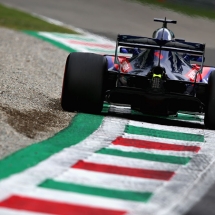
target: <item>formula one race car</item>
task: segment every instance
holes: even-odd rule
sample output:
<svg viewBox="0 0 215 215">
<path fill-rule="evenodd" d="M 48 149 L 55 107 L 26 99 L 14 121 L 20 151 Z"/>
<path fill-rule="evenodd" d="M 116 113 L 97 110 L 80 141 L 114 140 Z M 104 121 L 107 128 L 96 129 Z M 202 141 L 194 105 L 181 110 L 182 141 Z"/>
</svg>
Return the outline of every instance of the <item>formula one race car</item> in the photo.
<svg viewBox="0 0 215 215">
<path fill-rule="evenodd" d="M 204 123 L 207 128 L 211 129 L 215 129 L 215 67 L 211 67 L 203 66 L 204 60 L 205 44 L 190 42 L 180 39 L 176 39 L 173 32 L 167 28 L 167 23 L 171 23 L 176 24 L 176 21 L 169 20 L 165 19 L 155 19 L 153 21 L 162 22 L 163 26 L 154 32 L 152 38 L 127 35 L 118 35 L 116 42 L 116 46 L 115 55 L 101 55 L 90 53 L 70 53 L 67 58 L 63 83 L 61 101 L 62 108 L 66 111 L 78 111 L 90 113 L 101 113 L 104 101 L 117 104 L 129 104 L 132 109 L 140 111 L 143 113 L 155 115 L 177 115 L 177 111 L 184 111 L 192 113 L 205 113 Z"/>
</svg>

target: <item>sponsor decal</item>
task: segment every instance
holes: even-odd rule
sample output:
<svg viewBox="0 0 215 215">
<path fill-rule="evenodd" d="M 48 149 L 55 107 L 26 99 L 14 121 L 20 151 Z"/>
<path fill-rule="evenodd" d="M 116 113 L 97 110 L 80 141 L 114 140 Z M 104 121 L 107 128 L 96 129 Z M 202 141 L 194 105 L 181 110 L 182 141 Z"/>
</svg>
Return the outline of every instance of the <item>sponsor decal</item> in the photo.
<svg viewBox="0 0 215 215">
<path fill-rule="evenodd" d="M 193 69 L 186 74 L 187 79 L 188 77 L 190 81 L 194 82 L 195 80 L 195 76 L 197 81 L 201 80 L 199 73 L 196 78 L 196 76 L 197 70 L 195 69 Z"/>
<path fill-rule="evenodd" d="M 197 76 L 197 82 L 208 82 L 208 78 L 211 71 L 215 69 L 211 67 L 203 67 L 201 75 L 200 72 Z M 193 65 L 194 67 L 194 69 L 190 70 L 186 75 L 187 78 L 189 78 L 189 80 L 193 82 L 195 81 L 195 77 L 197 72 L 200 68 L 200 66 L 198 65 Z"/>
<path fill-rule="evenodd" d="M 163 55 L 158 51 L 154 53 L 155 56 L 161 59 L 163 59 Z"/>
<path fill-rule="evenodd" d="M 123 61 L 125 62 L 122 62 L 122 72 L 127 72 L 129 69 L 129 63 L 128 65 L 127 61 Z"/>
<path fill-rule="evenodd" d="M 127 73 L 132 70 L 132 68 L 130 64 L 130 63 L 127 58 L 120 58 L 119 61 L 120 59 L 121 69 L 122 74 L 123 73 Z"/>
</svg>

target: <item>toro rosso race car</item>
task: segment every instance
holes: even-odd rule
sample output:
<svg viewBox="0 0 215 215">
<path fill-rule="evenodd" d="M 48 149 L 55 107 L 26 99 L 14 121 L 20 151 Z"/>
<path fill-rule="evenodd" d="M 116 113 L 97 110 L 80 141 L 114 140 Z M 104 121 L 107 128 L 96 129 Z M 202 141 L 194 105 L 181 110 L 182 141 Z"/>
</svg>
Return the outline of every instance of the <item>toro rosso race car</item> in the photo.
<svg viewBox="0 0 215 215">
<path fill-rule="evenodd" d="M 190 42 L 180 39 L 176 39 L 173 32 L 167 28 L 167 23 L 171 23 L 176 24 L 176 21 L 157 18 L 153 21 L 162 22 L 163 26 L 154 32 L 152 38 L 127 35 L 118 35 L 116 42 L 116 46 L 115 55 L 101 55 L 90 53 L 70 53 L 67 58 L 65 69 L 61 99 L 61 106 L 66 111 L 78 111 L 90 113 L 101 113 L 104 101 L 116 104 L 126 104 L 130 105 L 132 109 L 140 111 L 143 113 L 154 115 L 177 115 L 177 112 L 182 111 L 193 113 L 205 113 L 204 121 L 206 128 L 215 129 L 215 67 L 203 66 L 204 60 L 205 44 Z"/>
</svg>

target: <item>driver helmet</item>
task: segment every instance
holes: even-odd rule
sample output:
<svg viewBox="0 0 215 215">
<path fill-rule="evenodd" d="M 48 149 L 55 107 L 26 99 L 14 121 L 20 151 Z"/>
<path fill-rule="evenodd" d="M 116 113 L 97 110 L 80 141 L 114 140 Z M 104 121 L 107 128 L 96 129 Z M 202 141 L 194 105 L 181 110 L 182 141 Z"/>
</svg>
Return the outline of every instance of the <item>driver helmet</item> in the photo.
<svg viewBox="0 0 215 215">
<path fill-rule="evenodd" d="M 175 39 L 175 37 L 174 33 L 170 30 L 166 28 L 162 28 L 158 29 L 154 31 L 152 36 L 154 39 L 165 40 L 169 41 Z"/>
</svg>

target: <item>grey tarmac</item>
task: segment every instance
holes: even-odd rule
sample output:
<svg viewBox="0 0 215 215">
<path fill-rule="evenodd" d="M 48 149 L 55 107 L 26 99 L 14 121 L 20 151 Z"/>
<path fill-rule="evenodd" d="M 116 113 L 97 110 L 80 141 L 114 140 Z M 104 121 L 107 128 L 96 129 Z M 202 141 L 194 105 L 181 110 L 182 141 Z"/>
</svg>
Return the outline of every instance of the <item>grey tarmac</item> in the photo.
<svg viewBox="0 0 215 215">
<path fill-rule="evenodd" d="M 161 25 L 160 23 L 154 23 L 152 19 L 156 17 L 161 18 L 168 17 L 166 18 L 177 20 L 179 24 L 169 26 L 173 31 L 177 38 L 183 38 L 190 41 L 206 43 L 206 59 L 205 64 L 210 65 L 215 64 L 214 60 L 215 56 L 215 42 L 214 38 L 215 32 L 215 22 L 207 19 L 186 16 L 172 11 L 152 6 L 146 6 L 131 0 L 73 0 L 26 0 L 0 0 L 0 2 L 16 7 L 61 21 L 62 22 L 85 30 L 93 33 L 107 37 L 114 40 L 116 39 L 117 34 L 131 34 L 143 36 L 152 36 L 153 31 Z"/>
</svg>

